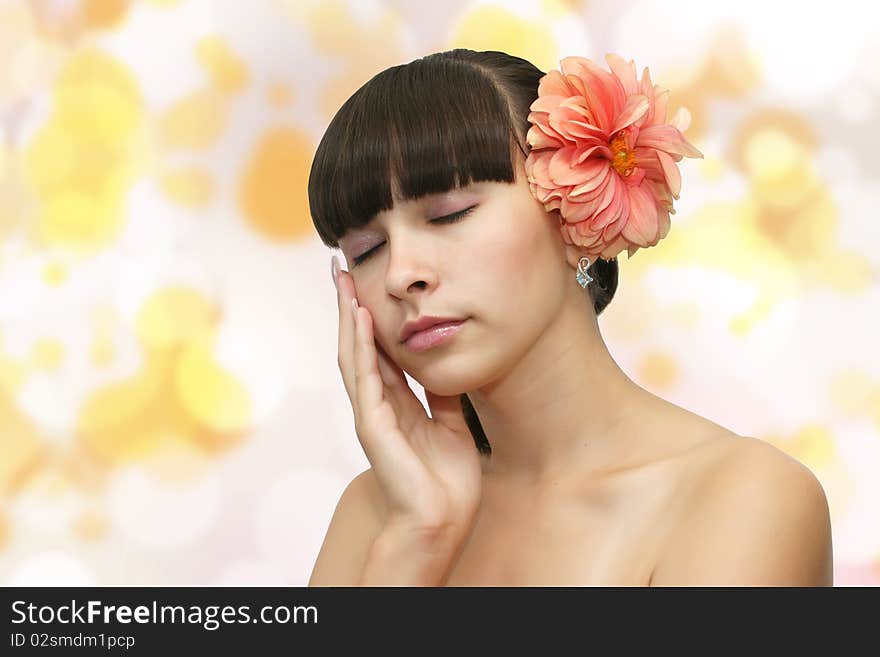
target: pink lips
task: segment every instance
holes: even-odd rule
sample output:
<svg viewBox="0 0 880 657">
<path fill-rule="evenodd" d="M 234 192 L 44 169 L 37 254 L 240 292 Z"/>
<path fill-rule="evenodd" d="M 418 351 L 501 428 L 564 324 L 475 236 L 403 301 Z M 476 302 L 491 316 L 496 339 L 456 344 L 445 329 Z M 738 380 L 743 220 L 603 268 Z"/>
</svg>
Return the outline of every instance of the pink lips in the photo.
<svg viewBox="0 0 880 657">
<path fill-rule="evenodd" d="M 430 327 L 414 333 L 405 341 L 405 345 L 410 349 L 414 351 L 421 351 L 438 345 L 448 340 L 458 332 L 463 324 L 467 320 L 461 320 L 436 324 Z"/>
</svg>

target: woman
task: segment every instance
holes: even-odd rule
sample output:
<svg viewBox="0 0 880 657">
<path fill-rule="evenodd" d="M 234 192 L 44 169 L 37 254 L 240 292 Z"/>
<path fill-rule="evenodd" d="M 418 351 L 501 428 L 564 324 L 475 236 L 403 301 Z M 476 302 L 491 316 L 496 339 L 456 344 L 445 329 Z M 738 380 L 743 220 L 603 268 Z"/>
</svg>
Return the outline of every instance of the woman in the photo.
<svg viewBox="0 0 880 657">
<path fill-rule="evenodd" d="M 619 369 L 602 338 L 597 320 L 617 288 L 618 261 L 607 253 L 653 245 L 669 228 L 655 222 L 654 235 L 634 244 L 636 220 L 605 245 L 600 258 L 565 224 L 579 208 L 577 194 L 560 194 L 529 147 L 561 147 L 536 99 L 548 76 L 527 61 L 504 53 L 457 50 L 434 54 L 379 73 L 356 92 L 335 115 L 315 154 L 309 182 L 310 213 L 324 244 L 343 251 L 347 271 L 332 263 L 339 313 L 339 366 L 353 409 L 355 428 L 371 467 L 353 479 L 340 498 L 310 578 L 310 585 L 656 585 L 832 585 L 830 516 L 823 489 L 809 469 L 764 441 L 736 434 L 644 390 Z M 617 184 L 632 172 L 648 176 L 671 212 L 671 198 L 655 181 L 674 178 L 662 155 L 639 163 L 623 142 L 615 144 L 629 168 L 604 173 Z M 430 417 L 407 384 L 404 371 L 424 386 Z M 627 110 L 644 123 L 646 101 L 638 98 Z M 543 115 L 543 133 L 531 131 Z M 580 89 L 590 99 L 596 89 Z"/>
</svg>

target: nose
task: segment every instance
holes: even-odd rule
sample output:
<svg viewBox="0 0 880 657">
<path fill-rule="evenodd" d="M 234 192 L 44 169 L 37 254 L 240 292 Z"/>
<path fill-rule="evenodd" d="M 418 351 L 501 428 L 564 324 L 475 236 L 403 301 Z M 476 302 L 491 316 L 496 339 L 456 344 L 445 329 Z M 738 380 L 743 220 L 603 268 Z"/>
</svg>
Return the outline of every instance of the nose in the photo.
<svg viewBox="0 0 880 657">
<path fill-rule="evenodd" d="M 388 250 L 390 255 L 386 275 L 386 288 L 389 293 L 401 299 L 432 289 L 436 284 L 436 270 L 432 262 L 432 258 L 426 252 L 415 247 L 412 242 L 402 243 L 399 239 L 397 244 L 391 245 Z"/>
</svg>

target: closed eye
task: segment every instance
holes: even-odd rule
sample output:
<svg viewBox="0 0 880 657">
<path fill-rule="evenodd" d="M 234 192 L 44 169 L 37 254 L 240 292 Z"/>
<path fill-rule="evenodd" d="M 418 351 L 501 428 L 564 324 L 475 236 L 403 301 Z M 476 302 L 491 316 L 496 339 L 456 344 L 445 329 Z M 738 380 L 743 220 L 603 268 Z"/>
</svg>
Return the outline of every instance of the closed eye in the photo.
<svg viewBox="0 0 880 657">
<path fill-rule="evenodd" d="M 431 224 L 449 224 L 459 221 L 475 209 L 478 205 L 474 205 L 460 211 L 430 220 Z M 373 255 L 376 250 L 384 244 L 383 242 L 370 249 L 361 255 L 353 259 L 352 267 L 356 266 L 368 259 Z"/>
</svg>

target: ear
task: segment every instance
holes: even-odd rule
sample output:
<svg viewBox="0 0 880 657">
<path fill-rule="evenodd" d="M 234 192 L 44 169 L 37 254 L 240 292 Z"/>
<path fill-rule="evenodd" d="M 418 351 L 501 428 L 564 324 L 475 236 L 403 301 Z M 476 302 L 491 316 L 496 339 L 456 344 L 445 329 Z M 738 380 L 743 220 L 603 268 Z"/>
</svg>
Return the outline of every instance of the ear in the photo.
<svg viewBox="0 0 880 657">
<path fill-rule="evenodd" d="M 573 270 L 577 271 L 578 262 L 585 254 L 581 247 L 565 243 L 564 247 L 567 261 Z M 595 258 L 590 256 L 591 265 Z"/>
<path fill-rule="evenodd" d="M 562 236 L 561 232 L 557 234 L 564 251 L 566 260 L 572 269 L 576 272 L 580 258 L 586 255 L 586 254 L 581 246 L 569 244 Z M 563 221 L 560 215 L 559 209 L 554 209 L 549 212 L 555 222 L 559 222 Z M 595 261 L 595 256 L 589 256 L 591 264 Z"/>
</svg>

